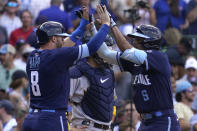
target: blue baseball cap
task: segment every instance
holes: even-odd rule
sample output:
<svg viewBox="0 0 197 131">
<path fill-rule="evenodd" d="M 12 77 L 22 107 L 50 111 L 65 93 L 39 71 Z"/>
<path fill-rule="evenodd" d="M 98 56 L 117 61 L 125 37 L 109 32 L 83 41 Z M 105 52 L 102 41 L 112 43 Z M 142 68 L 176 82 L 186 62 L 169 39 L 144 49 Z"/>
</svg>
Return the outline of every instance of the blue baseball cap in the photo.
<svg viewBox="0 0 197 131">
<path fill-rule="evenodd" d="M 15 48 L 10 44 L 4 44 L 0 49 L 0 54 L 5 54 L 10 53 L 15 54 L 16 52 Z"/>
<path fill-rule="evenodd" d="M 176 87 L 176 92 L 179 93 L 183 91 L 190 90 L 192 86 L 192 84 L 190 82 L 186 81 L 179 83 Z"/>
</svg>

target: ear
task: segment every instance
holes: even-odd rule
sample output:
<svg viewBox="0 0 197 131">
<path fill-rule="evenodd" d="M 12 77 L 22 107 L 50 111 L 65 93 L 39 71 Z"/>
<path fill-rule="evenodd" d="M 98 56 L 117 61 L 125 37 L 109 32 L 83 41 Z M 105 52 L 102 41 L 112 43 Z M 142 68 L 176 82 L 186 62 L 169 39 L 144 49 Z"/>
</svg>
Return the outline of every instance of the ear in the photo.
<svg viewBox="0 0 197 131">
<path fill-rule="evenodd" d="M 54 36 L 52 36 L 51 39 L 52 42 L 55 42 L 56 41 L 56 37 Z"/>
</svg>

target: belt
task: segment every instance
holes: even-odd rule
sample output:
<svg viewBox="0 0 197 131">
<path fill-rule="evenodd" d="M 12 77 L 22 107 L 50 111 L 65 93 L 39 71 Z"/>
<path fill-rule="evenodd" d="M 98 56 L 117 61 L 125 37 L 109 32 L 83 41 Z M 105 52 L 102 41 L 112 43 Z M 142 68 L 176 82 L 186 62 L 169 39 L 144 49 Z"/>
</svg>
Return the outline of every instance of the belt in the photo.
<svg viewBox="0 0 197 131">
<path fill-rule="evenodd" d="M 104 129 L 102 130 L 107 130 L 111 127 L 110 126 L 97 123 L 93 122 L 92 120 L 90 123 L 90 120 L 84 120 L 82 121 L 82 125 L 84 125 L 89 126 L 92 121 L 93 127 L 94 126 L 95 128 Z"/>
<path fill-rule="evenodd" d="M 71 103 L 76 106 L 81 105 L 81 103 L 79 103 L 72 101 Z"/>
<path fill-rule="evenodd" d="M 46 109 L 36 109 L 30 108 L 29 111 L 30 113 L 43 112 L 53 112 L 51 113 L 58 112 L 65 112 L 63 113 L 67 112 L 64 110 L 60 110 Z"/>
<path fill-rule="evenodd" d="M 107 130 L 111 127 L 110 126 L 101 124 L 95 123 L 94 122 L 94 127 L 97 128 L 104 129 L 102 130 Z"/>
<path fill-rule="evenodd" d="M 167 110 L 162 110 L 148 113 L 140 113 L 140 118 L 141 116 L 142 120 L 146 120 L 155 118 L 167 115 L 174 114 L 175 114 L 174 110 L 172 109 L 165 109 Z"/>
</svg>

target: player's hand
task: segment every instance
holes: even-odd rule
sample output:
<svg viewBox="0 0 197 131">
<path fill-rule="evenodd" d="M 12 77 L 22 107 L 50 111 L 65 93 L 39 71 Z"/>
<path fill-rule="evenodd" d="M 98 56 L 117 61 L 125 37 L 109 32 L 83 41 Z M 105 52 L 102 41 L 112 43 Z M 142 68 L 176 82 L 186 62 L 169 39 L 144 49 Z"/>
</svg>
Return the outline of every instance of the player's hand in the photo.
<svg viewBox="0 0 197 131">
<path fill-rule="evenodd" d="M 88 21 L 89 21 L 89 11 L 88 7 L 83 6 L 82 9 L 83 12 L 82 17 Z"/>
<path fill-rule="evenodd" d="M 109 27 L 110 23 L 110 18 L 108 12 L 105 5 L 104 7 L 103 5 L 103 9 L 101 5 L 97 5 L 97 9 L 96 9 L 100 19 L 102 25 L 103 24 L 107 24 Z"/>
</svg>

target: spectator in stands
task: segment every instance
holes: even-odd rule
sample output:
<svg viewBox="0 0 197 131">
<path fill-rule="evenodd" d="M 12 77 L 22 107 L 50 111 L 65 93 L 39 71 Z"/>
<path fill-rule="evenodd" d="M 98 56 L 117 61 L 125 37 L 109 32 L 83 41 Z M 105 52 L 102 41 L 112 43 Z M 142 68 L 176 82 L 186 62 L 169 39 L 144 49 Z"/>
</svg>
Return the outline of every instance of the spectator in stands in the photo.
<svg viewBox="0 0 197 131">
<path fill-rule="evenodd" d="M 8 0 L 1 0 L 0 3 L 0 17 L 2 15 L 4 11 L 4 7 L 7 1 Z"/>
<path fill-rule="evenodd" d="M 186 5 L 184 1 L 182 0 L 159 0 L 155 3 L 154 7 L 156 14 L 157 22 L 156 26 L 163 32 L 169 27 L 174 27 L 180 30 L 180 25 L 184 24 L 185 22 L 186 13 L 185 15 L 186 7 Z"/>
<path fill-rule="evenodd" d="M 181 33 L 178 29 L 174 28 L 169 28 L 165 30 L 164 33 L 165 44 L 162 46 L 168 46 L 166 47 L 171 46 L 176 46 L 178 43 L 179 45 L 180 39 L 181 41 L 182 35 Z"/>
<path fill-rule="evenodd" d="M 127 100 L 118 110 L 114 125 L 114 131 L 116 131 L 120 130 L 124 131 L 127 129 L 124 127 L 132 127 L 132 128 L 137 130 L 138 129 L 140 125 L 140 120 L 139 122 L 140 118 L 139 113 L 137 112 L 134 104 L 132 103 L 130 102 L 132 101 Z M 129 123 L 129 125 L 126 124 Z"/>
<path fill-rule="evenodd" d="M 194 92 L 195 92 L 195 93 L 197 97 L 197 76 L 196 76 L 192 78 L 190 78 L 189 82 L 192 84 Z"/>
<path fill-rule="evenodd" d="M 9 95 L 8 92 L 4 91 L 6 90 L 0 89 L 0 100 L 5 99 L 9 99 Z"/>
<path fill-rule="evenodd" d="M 173 97 L 172 95 L 173 100 L 173 104 L 176 104 L 177 102 L 175 97 L 176 95 L 176 80 L 172 72 L 170 79 L 171 81 L 172 93 Z"/>
<path fill-rule="evenodd" d="M 16 16 L 17 10 L 18 12 L 19 5 L 17 1 L 18 0 L 8 0 L 5 6 L 5 11 L 1 17 L 0 18 L 0 25 L 4 27 L 6 30 L 8 34 L 8 38 L 9 37 L 12 31 L 22 26 L 21 20 L 20 20 L 18 16 Z"/>
<path fill-rule="evenodd" d="M 0 26 L 0 48 L 3 44 L 8 43 L 8 38 L 6 29 L 4 27 Z"/>
<path fill-rule="evenodd" d="M 17 41 L 22 39 L 23 40 L 25 41 L 30 34 L 33 30 L 32 23 L 32 16 L 30 11 L 26 10 L 25 10 L 21 12 L 20 17 L 20 18 L 22 22 L 22 27 L 21 27 L 17 29 L 12 32 L 9 39 L 9 43 L 13 45 L 14 46 L 15 46 Z"/>
<path fill-rule="evenodd" d="M 190 35 L 197 35 L 197 29 L 196 31 L 197 25 L 197 12 L 196 14 L 197 10 L 197 0 L 192 0 L 188 3 L 187 8 L 186 12 L 187 10 L 186 22 L 183 26 L 182 24 L 182 29 L 184 29 L 184 33 Z"/>
<path fill-rule="evenodd" d="M 13 60 L 14 62 L 15 53 L 16 53 L 15 49 L 12 45 L 8 44 L 6 44 L 2 46 L 0 50 L 1 57 L 2 61 L 2 64 L 0 66 L 0 89 L 6 90 L 6 88 L 7 90 L 11 82 L 11 78 L 12 74 L 18 69 L 14 66 Z"/>
<path fill-rule="evenodd" d="M 185 37 L 181 38 L 181 39 L 177 47 L 178 48 L 178 52 L 183 56 L 187 56 L 192 50 L 192 40 L 188 38 L 183 38 Z"/>
<path fill-rule="evenodd" d="M 27 48 L 31 46 L 23 40 L 19 40 L 18 42 L 17 40 L 16 47 L 16 53 L 14 61 L 14 64 L 17 68 L 25 71 L 26 67 L 26 65 L 23 59 L 23 51 Z"/>
<path fill-rule="evenodd" d="M 192 104 L 192 107 L 191 107 L 194 113 L 194 114 L 190 120 L 191 131 L 197 131 L 197 95 L 196 95 Z"/>
<path fill-rule="evenodd" d="M 152 8 L 151 4 L 151 0 L 147 0 L 147 1 L 148 2 L 144 1 L 146 4 L 142 6 L 139 1 L 138 3 L 137 1 L 137 5 L 139 8 L 139 16 L 141 17 L 137 22 L 135 25 L 138 25 L 136 26 L 143 24 L 147 24 L 156 25 L 157 22 L 155 10 Z"/>
<path fill-rule="evenodd" d="M 132 8 L 135 4 L 135 0 L 114 0 L 110 2 L 109 3 L 109 8 L 115 16 L 117 20 L 118 23 L 128 23 L 129 19 L 125 17 L 124 12 L 124 10 L 127 10 Z"/>
<path fill-rule="evenodd" d="M 63 3 L 64 9 L 67 13 L 68 12 L 72 11 L 75 7 L 76 6 L 77 6 L 76 2 L 79 0 L 63 0 Z"/>
<path fill-rule="evenodd" d="M 184 82 L 179 83 L 176 88 L 176 99 L 178 103 L 174 105 L 174 108 L 179 120 L 182 131 L 186 131 L 190 130 L 190 124 L 189 122 L 191 118 L 193 115 L 193 113 L 191 109 L 191 105 L 193 101 L 194 95 L 195 95 L 193 91 L 193 88 L 190 82 L 186 81 L 182 81 Z"/>
<path fill-rule="evenodd" d="M 174 80 L 178 80 L 184 76 L 185 72 L 184 65 L 184 61 L 183 59 L 178 52 L 179 51 L 173 50 L 168 50 L 167 54 L 168 56 L 169 61 L 171 66 L 173 77 L 176 79 Z"/>
<path fill-rule="evenodd" d="M 188 80 L 188 81 L 193 78 L 196 77 L 197 73 L 197 61 L 195 57 L 188 57 L 185 63 L 185 67 L 186 73 L 182 78 L 176 81 L 176 84 L 180 83 L 180 82 Z"/>
<path fill-rule="evenodd" d="M 6 100 L 0 100 L 0 120 L 1 118 L 0 124 L 1 124 L 0 128 L 2 127 L 2 129 L 0 129 L 1 131 L 13 131 L 17 125 L 16 119 L 13 117 L 14 113 L 14 107 L 12 103 L 10 101 Z"/>
<path fill-rule="evenodd" d="M 35 48 L 30 46 L 27 46 L 23 49 L 22 54 L 22 58 L 20 59 L 17 60 L 19 61 L 14 61 L 15 66 L 22 70 L 26 72 L 26 65 L 27 59 L 30 53 L 34 50 L 35 50 Z M 29 45 L 28 43 L 27 45 Z"/>
<path fill-rule="evenodd" d="M 31 5 L 31 1 L 33 0 L 19 0 L 19 6 L 20 4 L 19 13 L 23 11 L 24 10 L 28 10 L 30 7 Z"/>
<path fill-rule="evenodd" d="M 176 43 L 172 43 L 167 47 L 167 51 L 166 52 L 168 56 L 169 56 L 171 52 L 176 52 L 178 56 L 182 58 L 184 60 L 187 55 L 189 55 L 190 51 L 191 53 L 192 47 L 192 43 L 191 39 L 183 37 L 179 40 L 181 41 L 177 41 L 178 37 L 176 37 L 169 32 L 169 36 L 170 35 L 174 36 L 175 40 L 174 38 L 174 42 L 178 42 Z M 173 41 L 172 39 L 171 41 Z"/>
<path fill-rule="evenodd" d="M 33 16 L 34 20 L 32 21 L 36 21 L 35 20 L 38 16 L 39 12 L 42 10 L 50 7 L 51 0 L 29 0 L 30 8 L 29 9 Z M 63 6 L 63 3 L 60 7 L 60 8 L 63 12 L 64 9 Z"/>
<path fill-rule="evenodd" d="M 27 43 L 22 39 L 21 39 L 17 41 L 16 44 L 15 49 L 16 49 L 15 62 L 18 58 L 19 59 L 22 57 L 22 53 L 24 49 L 25 48 L 31 46 Z"/>
<path fill-rule="evenodd" d="M 34 29 L 28 37 L 26 41 L 28 43 L 33 47 L 37 49 L 40 47 L 38 43 L 37 42 L 37 38 L 36 33 L 37 27 L 38 27 L 43 23 L 48 21 L 48 19 L 44 16 L 40 16 L 36 18 L 38 19 L 35 20 L 34 26 Z"/>
<path fill-rule="evenodd" d="M 65 12 L 60 10 L 60 6 L 62 2 L 62 0 L 51 0 L 51 7 L 48 8 L 40 11 L 39 16 L 43 16 L 47 17 L 47 18 L 49 21 L 53 21 L 60 22 L 64 27 L 65 28 L 66 32 L 71 33 L 73 32 L 73 28 L 71 20 L 69 15 Z"/>
<path fill-rule="evenodd" d="M 15 131 L 22 131 L 22 125 L 26 116 L 28 112 L 24 110 L 19 110 L 15 115 L 15 116 L 17 123 L 17 127 L 16 125 Z"/>
<path fill-rule="evenodd" d="M 27 112 L 29 104 L 29 102 L 25 97 L 23 94 L 24 89 L 26 89 L 28 84 L 28 82 L 26 72 L 25 72 L 21 70 L 18 70 L 14 72 L 12 76 L 12 83 L 11 81 L 10 88 L 13 90 L 10 93 L 9 97 L 11 102 L 12 102 L 15 108 L 15 114 L 16 114 L 22 110 L 23 110 Z"/>
</svg>

